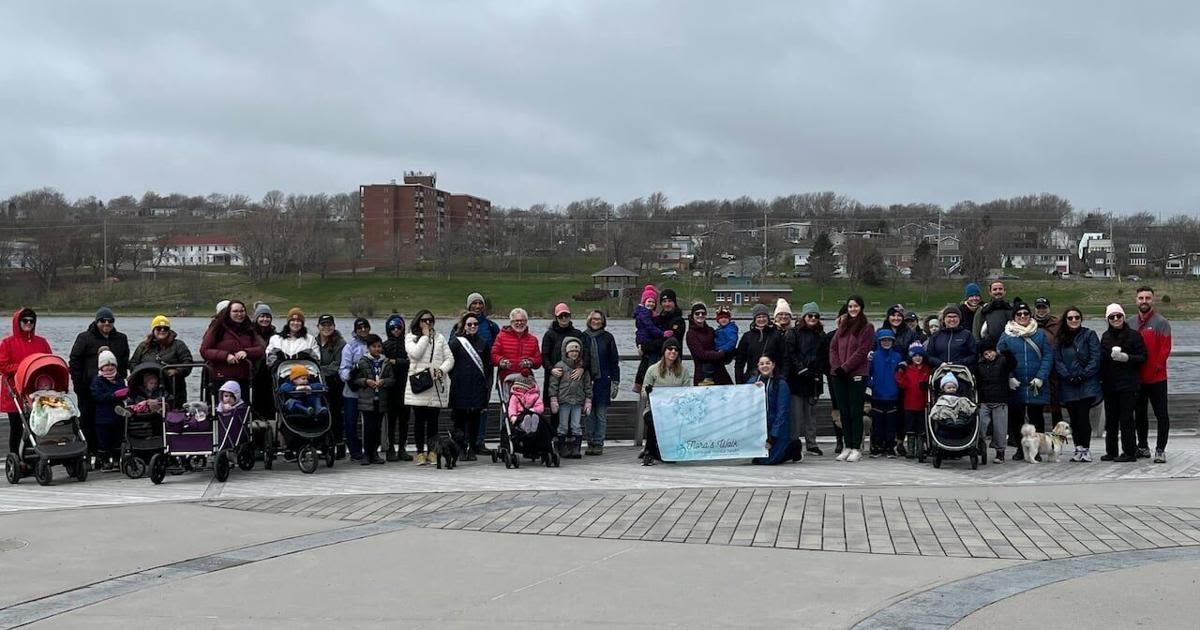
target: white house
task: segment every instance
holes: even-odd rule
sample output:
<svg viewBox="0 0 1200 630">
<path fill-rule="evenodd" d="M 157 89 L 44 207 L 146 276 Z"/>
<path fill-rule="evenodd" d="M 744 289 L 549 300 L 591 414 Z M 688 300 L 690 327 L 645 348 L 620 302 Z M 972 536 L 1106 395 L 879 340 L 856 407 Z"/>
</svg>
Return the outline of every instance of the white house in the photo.
<svg viewBox="0 0 1200 630">
<path fill-rule="evenodd" d="M 652 257 L 651 267 L 667 270 L 687 271 L 694 258 L 697 245 L 696 239 L 689 235 L 675 235 L 670 237 L 653 242 L 650 246 Z"/>
<path fill-rule="evenodd" d="M 1080 257 L 1094 277 L 1115 277 L 1114 245 L 1111 238 L 1105 238 L 1099 233 L 1086 233 L 1081 241 L 1080 248 Z"/>
<path fill-rule="evenodd" d="M 233 237 L 221 235 L 195 235 L 172 237 L 164 253 L 163 264 L 167 266 L 189 266 L 222 265 L 243 266 L 244 262 L 240 249 L 236 244 Z"/>
<path fill-rule="evenodd" d="M 794 268 L 798 268 L 807 267 L 809 264 L 809 259 L 811 255 L 812 249 L 811 247 L 796 247 L 789 250 L 789 252 L 792 257 Z"/>
<path fill-rule="evenodd" d="M 813 236 L 813 226 L 811 221 L 804 221 L 802 222 L 788 222 L 772 225 L 770 229 L 784 231 L 785 240 L 792 243 L 808 240 Z"/>
<path fill-rule="evenodd" d="M 1016 269 L 1035 268 L 1044 270 L 1048 273 L 1061 274 L 1071 274 L 1070 261 L 1072 257 L 1070 250 L 1064 249 L 1015 248 L 1002 251 L 1002 266 Z"/>
</svg>

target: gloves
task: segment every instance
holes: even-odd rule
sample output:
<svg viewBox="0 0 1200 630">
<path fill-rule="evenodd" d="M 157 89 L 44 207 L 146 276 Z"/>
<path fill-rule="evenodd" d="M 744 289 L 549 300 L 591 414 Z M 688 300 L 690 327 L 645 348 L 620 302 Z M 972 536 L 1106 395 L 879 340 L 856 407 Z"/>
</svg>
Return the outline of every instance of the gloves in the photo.
<svg viewBox="0 0 1200 630">
<path fill-rule="evenodd" d="M 1119 362 L 1125 362 L 1129 361 L 1129 354 L 1122 352 L 1117 352 L 1115 347 L 1112 356 L 1112 360 Z"/>
<path fill-rule="evenodd" d="M 1041 389 L 1043 382 L 1041 379 L 1035 377 L 1035 378 L 1031 379 L 1030 384 L 1034 389 Z"/>
<path fill-rule="evenodd" d="M 559 403 L 556 398 L 551 400 L 551 412 L 557 414 L 559 411 Z"/>
<path fill-rule="evenodd" d="M 619 392 L 619 383 L 614 380 L 611 384 L 610 400 L 615 400 Z"/>
<path fill-rule="evenodd" d="M 645 386 L 644 389 L 646 394 L 649 395 L 651 394 L 654 388 L 653 384 L 648 386 Z"/>
<path fill-rule="evenodd" d="M 833 370 L 833 374 L 836 376 L 843 376 L 846 374 L 846 370 L 842 367 L 838 367 Z"/>
<path fill-rule="evenodd" d="M 664 338 L 671 338 L 674 336 L 674 332 L 672 330 L 668 330 L 663 333 Z"/>
<path fill-rule="evenodd" d="M 1011 390 L 1017 390 L 1020 386 L 1020 382 L 1014 377 L 1010 377 L 1008 382 Z"/>
<path fill-rule="evenodd" d="M 869 361 L 873 360 L 874 351 L 872 350 L 873 351 L 869 351 L 867 355 L 867 360 Z"/>
<path fill-rule="evenodd" d="M 582 410 L 584 415 L 590 415 L 592 408 L 592 403 L 590 400 L 586 400 L 583 406 Z"/>
</svg>

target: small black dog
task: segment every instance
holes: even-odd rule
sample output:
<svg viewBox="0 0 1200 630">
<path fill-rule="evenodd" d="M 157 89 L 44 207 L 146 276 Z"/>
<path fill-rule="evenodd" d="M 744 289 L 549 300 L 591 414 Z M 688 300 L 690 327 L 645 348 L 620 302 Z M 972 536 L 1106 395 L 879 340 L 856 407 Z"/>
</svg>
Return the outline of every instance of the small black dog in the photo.
<svg viewBox="0 0 1200 630">
<path fill-rule="evenodd" d="M 438 437 L 436 442 L 435 449 L 437 456 L 437 469 L 443 469 L 443 459 L 446 465 L 446 469 L 454 469 L 457 465 L 461 449 L 460 444 L 464 438 L 463 432 L 457 429 L 452 431 L 448 431 L 446 435 Z"/>
</svg>

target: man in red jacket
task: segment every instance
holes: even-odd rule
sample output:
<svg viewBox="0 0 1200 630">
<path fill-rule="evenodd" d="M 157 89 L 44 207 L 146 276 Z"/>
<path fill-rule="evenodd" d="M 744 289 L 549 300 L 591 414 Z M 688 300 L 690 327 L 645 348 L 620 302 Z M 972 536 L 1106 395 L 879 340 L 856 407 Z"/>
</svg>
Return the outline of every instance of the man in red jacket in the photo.
<svg viewBox="0 0 1200 630">
<path fill-rule="evenodd" d="M 1152 407 L 1157 421 L 1157 435 L 1153 463 L 1166 463 L 1165 450 L 1168 441 L 1169 423 L 1167 389 L 1167 364 L 1172 348 L 1171 326 L 1167 319 L 1154 310 L 1155 291 L 1149 286 L 1142 286 L 1137 290 L 1136 297 L 1138 313 L 1132 327 L 1141 334 L 1148 351 L 1148 358 L 1141 368 L 1141 384 L 1135 407 L 1135 421 L 1138 447 L 1136 455 L 1140 458 L 1150 457 L 1148 442 L 1148 404 Z"/>
<path fill-rule="evenodd" d="M 33 310 L 28 308 L 18 308 L 12 319 L 12 334 L 0 341 L 0 378 L 4 379 L 5 386 L 0 388 L 0 412 L 8 412 L 9 426 L 9 437 L 8 452 L 20 453 L 20 445 L 23 429 L 20 413 L 8 388 L 17 384 L 13 382 L 18 367 L 22 360 L 35 353 L 51 353 L 51 348 L 45 339 L 35 334 L 37 316 Z"/>
</svg>

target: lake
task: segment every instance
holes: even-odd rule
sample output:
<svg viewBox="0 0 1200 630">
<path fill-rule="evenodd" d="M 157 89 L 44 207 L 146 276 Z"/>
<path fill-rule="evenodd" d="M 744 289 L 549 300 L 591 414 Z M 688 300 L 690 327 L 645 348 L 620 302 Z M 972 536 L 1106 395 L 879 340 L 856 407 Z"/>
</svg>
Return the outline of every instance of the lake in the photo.
<svg viewBox="0 0 1200 630">
<path fill-rule="evenodd" d="M 90 319 L 82 317 L 43 317 L 38 320 L 38 333 L 47 338 L 55 352 L 66 357 L 77 334 L 89 325 Z M 1200 357 L 1172 357 L 1169 366 L 1171 377 L 1169 383 L 1170 393 L 1200 393 Z M 198 355 L 199 342 L 210 320 L 198 317 L 172 317 L 172 326 L 191 349 L 194 355 Z M 1200 321 L 1172 322 L 1175 350 L 1200 353 Z M 623 355 L 636 354 L 634 339 L 635 327 L 632 319 L 610 319 L 608 329 L 614 336 Z M 150 318 L 117 318 L 116 327 L 129 336 L 131 350 L 148 334 Z M 629 389 L 637 366 L 636 362 L 622 362 L 622 392 L 618 399 L 631 400 L 635 397 Z M 530 328 L 539 336 L 551 325 L 549 320 L 533 319 Z M 339 317 L 337 323 L 344 336 L 351 325 L 352 317 Z M 372 322 L 375 332 L 382 334 L 383 318 L 375 318 Z M 440 320 L 437 327 L 443 332 L 448 332 L 451 324 L 446 320 Z M 1100 331 L 1104 322 L 1097 320 L 1085 324 Z M 743 321 L 738 324 L 744 332 L 747 323 Z M 503 325 L 506 321 L 498 319 L 497 323 Z M 315 332 L 315 325 L 310 328 Z M 310 321 L 315 322 L 315 316 Z"/>
</svg>

